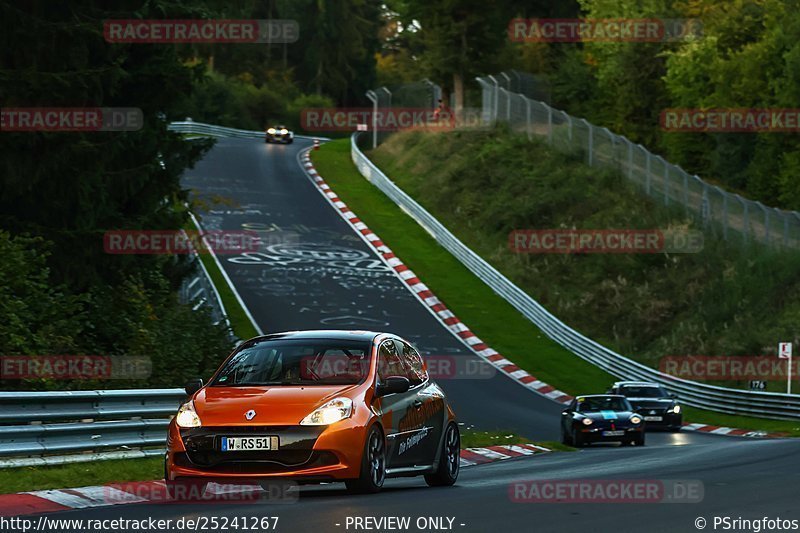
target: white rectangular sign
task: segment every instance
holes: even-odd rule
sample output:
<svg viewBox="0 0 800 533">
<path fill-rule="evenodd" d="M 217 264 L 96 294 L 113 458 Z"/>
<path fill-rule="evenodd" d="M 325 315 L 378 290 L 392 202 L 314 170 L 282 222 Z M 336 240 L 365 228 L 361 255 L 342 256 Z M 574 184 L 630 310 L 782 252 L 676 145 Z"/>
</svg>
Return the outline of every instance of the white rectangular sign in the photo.
<svg viewBox="0 0 800 533">
<path fill-rule="evenodd" d="M 778 354 L 779 358 L 784 359 L 791 359 L 792 355 L 792 342 L 783 342 L 779 344 L 779 350 Z"/>
</svg>

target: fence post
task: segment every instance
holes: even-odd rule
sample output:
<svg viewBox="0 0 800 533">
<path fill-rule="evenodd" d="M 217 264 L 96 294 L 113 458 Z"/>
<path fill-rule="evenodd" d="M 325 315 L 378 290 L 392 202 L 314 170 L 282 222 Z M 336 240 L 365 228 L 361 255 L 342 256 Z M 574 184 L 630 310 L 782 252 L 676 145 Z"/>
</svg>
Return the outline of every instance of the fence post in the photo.
<svg viewBox="0 0 800 533">
<path fill-rule="evenodd" d="M 685 210 L 687 217 L 689 214 L 689 195 L 688 174 L 683 170 L 683 176 L 684 194 L 683 192 L 684 200 Z"/>
<path fill-rule="evenodd" d="M 743 200 L 737 195 L 744 207 L 743 212 L 743 218 L 744 222 L 743 235 L 744 242 L 746 245 L 749 241 L 749 207 L 747 202 Z"/>
<path fill-rule="evenodd" d="M 633 143 L 627 139 L 628 138 L 623 137 L 627 143 L 628 151 L 628 179 L 632 181 L 633 179 Z"/>
<path fill-rule="evenodd" d="M 789 230 L 788 220 L 789 220 L 787 215 L 783 215 L 782 214 L 784 223 L 783 236 L 783 246 L 788 248 L 788 228 Z"/>
<path fill-rule="evenodd" d="M 581 119 L 587 127 L 587 152 L 588 162 L 587 162 L 589 166 L 593 166 L 593 126 L 585 119 Z"/>
<path fill-rule="evenodd" d="M 374 150 L 377 145 L 377 128 L 378 99 L 375 92 L 371 90 L 366 92 L 367 98 L 373 103 L 372 124 L 372 146 Z"/>
<path fill-rule="evenodd" d="M 531 100 L 524 96 L 526 104 L 526 129 L 528 140 L 532 140 L 531 121 Z"/>
<path fill-rule="evenodd" d="M 568 140 L 571 142 L 573 139 L 573 121 L 571 116 L 565 113 L 564 114 L 567 119 L 568 125 Z"/>
<path fill-rule="evenodd" d="M 728 195 L 717 186 L 717 190 L 722 194 L 722 239 L 728 241 Z"/>
</svg>

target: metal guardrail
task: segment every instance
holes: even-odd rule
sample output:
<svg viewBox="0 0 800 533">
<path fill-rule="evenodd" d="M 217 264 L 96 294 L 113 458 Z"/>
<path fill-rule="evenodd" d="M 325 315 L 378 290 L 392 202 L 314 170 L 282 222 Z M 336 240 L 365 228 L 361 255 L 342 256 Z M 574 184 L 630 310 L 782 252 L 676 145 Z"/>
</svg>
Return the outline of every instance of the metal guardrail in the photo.
<svg viewBox="0 0 800 533">
<path fill-rule="evenodd" d="M 757 416 L 766 418 L 796 420 L 800 419 L 800 395 L 742 390 L 720 387 L 674 377 L 627 358 L 601 345 L 570 328 L 465 245 L 428 212 L 396 185 L 362 153 L 357 144 L 359 133 L 351 136 L 351 158 L 361 174 L 384 193 L 419 224 L 474 274 L 537 326 L 549 337 L 575 354 L 619 379 L 657 382 L 678 395 L 683 403 L 690 406 L 731 414 Z"/>
<path fill-rule="evenodd" d="M 220 137 L 263 139 L 265 135 L 264 131 L 245 130 L 214 125 L 191 121 L 178 121 L 169 124 L 168 129 L 175 132 Z M 308 140 L 317 139 L 326 141 L 331 139 L 324 137 L 314 137 L 302 135 L 294 135 L 295 138 Z"/>
<path fill-rule="evenodd" d="M 61 391 L 39 392 L 0 392 L 0 466 L 11 466 L 5 463 L 9 457 L 50 456 L 96 452 L 116 452 L 139 448 L 158 447 L 163 450 L 169 418 L 175 414 L 186 395 L 184 389 L 134 389 L 130 390 Z M 80 461 L 82 456 L 77 454 L 75 461 Z"/>
</svg>

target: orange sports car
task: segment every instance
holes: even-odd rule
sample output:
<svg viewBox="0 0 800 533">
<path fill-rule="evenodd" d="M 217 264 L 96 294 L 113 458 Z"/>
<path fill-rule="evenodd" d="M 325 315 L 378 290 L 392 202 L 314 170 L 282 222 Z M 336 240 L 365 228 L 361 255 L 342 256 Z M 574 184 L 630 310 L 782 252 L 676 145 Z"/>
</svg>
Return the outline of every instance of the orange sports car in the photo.
<svg viewBox="0 0 800 533">
<path fill-rule="evenodd" d="M 454 485 L 459 472 L 460 438 L 455 416 L 441 388 L 430 379 L 420 354 L 404 339 L 386 333 L 325 330 L 281 333 L 257 337 L 239 345 L 205 386 L 200 379 L 186 386 L 189 400 L 181 406 L 168 429 L 165 475 L 168 488 L 180 482 L 202 483 L 221 478 L 235 482 L 268 482 L 274 479 L 287 479 L 300 483 L 343 481 L 352 492 L 378 492 L 388 477 L 424 475 L 429 486 Z"/>
</svg>

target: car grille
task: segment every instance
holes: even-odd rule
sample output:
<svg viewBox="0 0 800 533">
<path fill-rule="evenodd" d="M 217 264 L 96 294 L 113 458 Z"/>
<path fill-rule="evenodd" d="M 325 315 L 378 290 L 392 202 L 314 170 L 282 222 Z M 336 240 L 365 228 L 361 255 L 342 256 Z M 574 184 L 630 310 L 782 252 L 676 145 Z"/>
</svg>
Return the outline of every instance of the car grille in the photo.
<svg viewBox="0 0 800 533">
<path fill-rule="evenodd" d="M 178 466 L 189 467 L 200 467 L 207 471 L 222 474 L 251 473 L 270 473 L 293 472 L 299 470 L 337 464 L 339 459 L 332 452 L 326 451 L 298 452 L 286 452 L 277 451 L 273 452 L 208 452 L 178 453 L 175 457 L 175 462 Z"/>
</svg>

